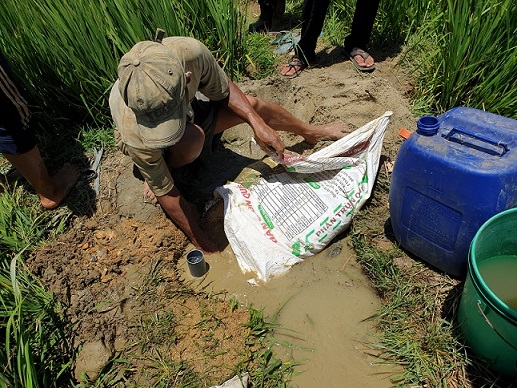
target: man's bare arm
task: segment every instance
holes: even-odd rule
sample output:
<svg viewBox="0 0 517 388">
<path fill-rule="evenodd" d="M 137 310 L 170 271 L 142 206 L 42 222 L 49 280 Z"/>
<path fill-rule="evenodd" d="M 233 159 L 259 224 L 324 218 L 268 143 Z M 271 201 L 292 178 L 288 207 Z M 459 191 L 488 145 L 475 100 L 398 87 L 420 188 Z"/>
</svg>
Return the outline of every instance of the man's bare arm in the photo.
<svg viewBox="0 0 517 388">
<path fill-rule="evenodd" d="M 176 187 L 173 187 L 166 195 L 156 197 L 158 202 L 169 216 L 176 226 L 181 229 L 195 246 L 207 253 L 220 251 L 215 244 L 200 227 L 197 221 L 191 204 L 184 199 L 179 191 Z"/>
<path fill-rule="evenodd" d="M 266 123 L 252 106 L 246 96 L 235 83 L 229 80 L 230 93 L 226 101 L 227 107 L 230 110 L 244 121 L 249 124 L 254 132 L 257 143 L 263 150 L 270 154 L 276 152 L 279 158 L 283 160 L 283 155 L 285 148 L 276 131 L 266 124 Z"/>
</svg>

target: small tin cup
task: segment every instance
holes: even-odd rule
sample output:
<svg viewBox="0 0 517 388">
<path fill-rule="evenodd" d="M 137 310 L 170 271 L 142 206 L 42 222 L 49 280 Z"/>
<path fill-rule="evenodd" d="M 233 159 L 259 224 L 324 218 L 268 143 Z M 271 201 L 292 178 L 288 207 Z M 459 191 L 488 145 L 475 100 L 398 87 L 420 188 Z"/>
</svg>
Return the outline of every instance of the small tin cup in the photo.
<svg viewBox="0 0 517 388">
<path fill-rule="evenodd" d="M 207 271 L 207 267 L 206 263 L 204 259 L 204 255 L 202 251 L 197 249 L 189 251 L 186 257 L 189 269 L 191 275 L 195 277 L 201 277 L 205 275 Z"/>
</svg>

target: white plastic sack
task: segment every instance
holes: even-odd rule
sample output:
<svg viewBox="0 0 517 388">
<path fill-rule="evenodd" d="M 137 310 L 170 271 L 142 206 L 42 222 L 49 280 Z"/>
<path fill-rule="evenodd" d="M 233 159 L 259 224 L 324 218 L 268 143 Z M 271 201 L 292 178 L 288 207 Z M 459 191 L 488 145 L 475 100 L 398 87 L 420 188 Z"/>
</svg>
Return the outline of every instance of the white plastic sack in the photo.
<svg viewBox="0 0 517 388">
<path fill-rule="evenodd" d="M 347 228 L 355 215 L 370 196 L 377 172 L 384 136 L 391 112 L 385 114 L 306 158 L 292 158 L 285 163 L 285 172 L 262 178 L 248 189 L 240 184 L 232 182 L 215 190 L 224 199 L 224 229 L 241 269 L 245 272 L 254 271 L 260 280 L 266 281 L 272 276 L 286 272 L 291 266 L 320 251 L 337 235 Z"/>
</svg>

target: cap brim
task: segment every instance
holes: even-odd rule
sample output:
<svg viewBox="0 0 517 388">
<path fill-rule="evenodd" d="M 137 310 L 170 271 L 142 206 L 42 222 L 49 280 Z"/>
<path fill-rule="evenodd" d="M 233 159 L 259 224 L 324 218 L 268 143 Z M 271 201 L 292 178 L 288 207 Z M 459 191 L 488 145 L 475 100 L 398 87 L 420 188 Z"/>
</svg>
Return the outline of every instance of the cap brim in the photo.
<svg viewBox="0 0 517 388">
<path fill-rule="evenodd" d="M 136 116 L 136 119 L 141 140 L 145 146 L 153 149 L 169 147 L 179 142 L 185 131 L 186 123 L 186 100 L 184 100 L 172 114 L 160 121 L 149 121 L 143 116 Z"/>
</svg>

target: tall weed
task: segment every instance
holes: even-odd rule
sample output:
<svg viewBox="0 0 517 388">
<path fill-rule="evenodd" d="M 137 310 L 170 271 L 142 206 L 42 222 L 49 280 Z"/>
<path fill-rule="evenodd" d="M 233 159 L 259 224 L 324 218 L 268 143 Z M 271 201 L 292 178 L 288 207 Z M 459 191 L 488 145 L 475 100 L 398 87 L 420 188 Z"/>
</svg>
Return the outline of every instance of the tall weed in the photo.
<svg viewBox="0 0 517 388">
<path fill-rule="evenodd" d="M 463 105 L 486 110 L 505 116 L 517 118 L 517 76 L 515 72 L 517 65 L 517 56 L 515 52 L 517 48 L 517 3 L 511 0 L 501 0 L 494 2 L 480 2 L 473 0 L 464 0 L 456 1 L 448 0 L 447 5 L 441 14 L 427 22 L 412 39 L 407 59 L 413 61 L 416 53 L 418 60 L 416 66 L 419 76 L 416 101 L 422 112 L 435 112 L 440 113 L 456 106 Z"/>
<path fill-rule="evenodd" d="M 107 101 L 109 90 L 117 75 L 116 69 L 121 56 L 140 40 L 152 39 L 157 27 L 164 29 L 169 36 L 175 35 L 194 36 L 215 50 L 215 54 L 229 75 L 235 76 L 244 70 L 247 63 L 244 53 L 246 42 L 242 33 L 244 20 L 233 0 L 202 0 L 193 1 L 171 0 L 115 0 L 111 1 L 77 0 L 71 2 L 59 0 L 31 0 L 25 1 L 7 0 L 0 3 L 0 42 L 3 51 L 38 106 L 55 117 L 65 117 L 77 123 L 92 122 L 109 126 L 110 119 Z"/>
<path fill-rule="evenodd" d="M 5 340 L 0 348 L 0 385 L 7 387 L 58 387 L 66 372 L 72 361 L 72 354 L 63 323 L 62 317 L 56 313 L 59 309 L 50 293 L 46 292 L 44 288 L 25 268 L 20 253 L 9 262 L 0 264 L 0 329 Z"/>
</svg>

